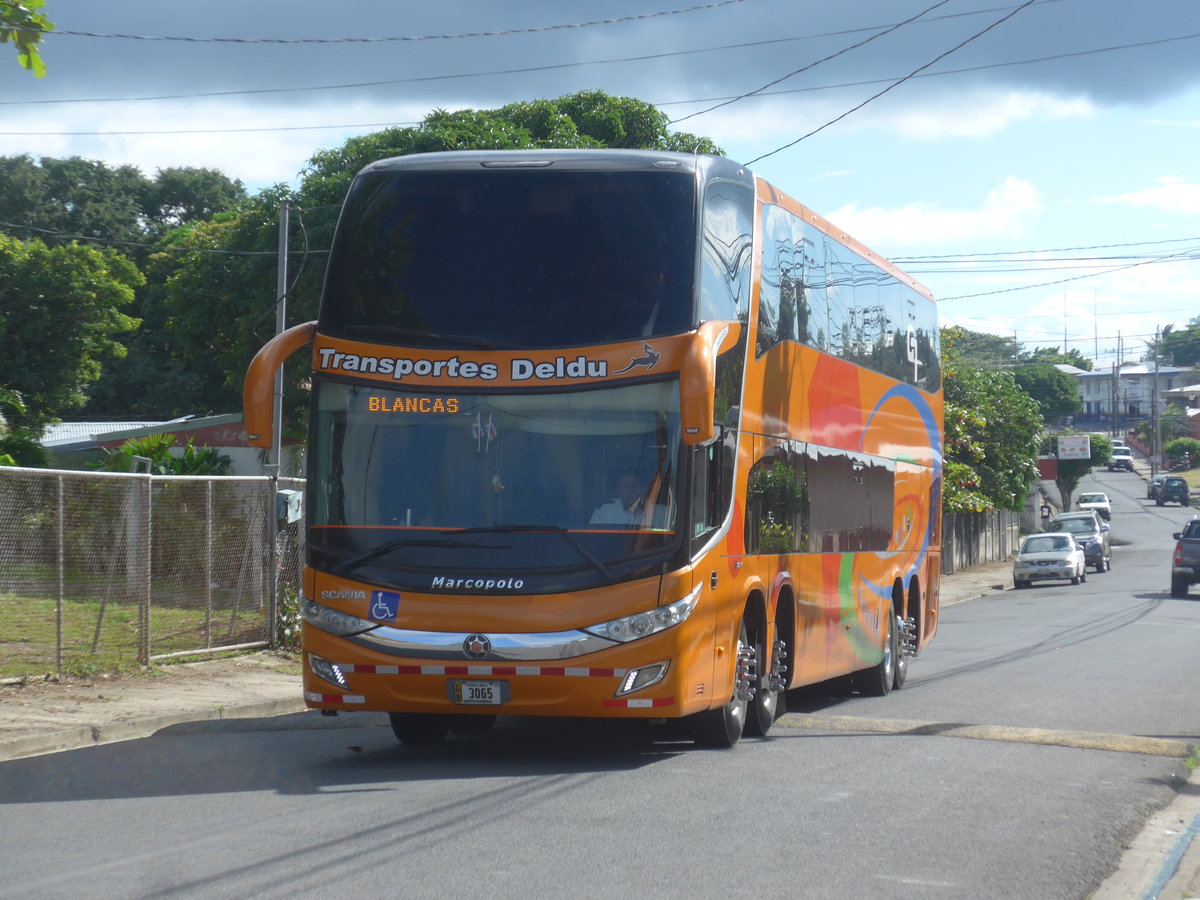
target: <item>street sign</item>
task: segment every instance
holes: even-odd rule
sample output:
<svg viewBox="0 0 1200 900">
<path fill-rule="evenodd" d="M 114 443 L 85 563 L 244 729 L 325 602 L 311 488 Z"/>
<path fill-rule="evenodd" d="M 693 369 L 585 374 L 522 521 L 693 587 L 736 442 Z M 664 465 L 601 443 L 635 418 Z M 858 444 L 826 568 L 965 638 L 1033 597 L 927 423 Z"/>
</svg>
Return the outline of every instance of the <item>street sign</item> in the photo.
<svg viewBox="0 0 1200 900">
<path fill-rule="evenodd" d="M 1057 455 L 1060 460 L 1086 460 L 1091 458 L 1090 443 L 1090 435 L 1084 434 L 1080 435 L 1058 435 L 1058 450 Z"/>
</svg>

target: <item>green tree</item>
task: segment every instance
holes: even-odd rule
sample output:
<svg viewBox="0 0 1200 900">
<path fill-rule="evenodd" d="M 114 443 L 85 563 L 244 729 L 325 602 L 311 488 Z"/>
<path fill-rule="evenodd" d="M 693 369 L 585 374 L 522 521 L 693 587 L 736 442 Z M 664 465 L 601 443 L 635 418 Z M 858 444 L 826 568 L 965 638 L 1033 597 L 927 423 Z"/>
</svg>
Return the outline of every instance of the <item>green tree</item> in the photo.
<svg viewBox="0 0 1200 900">
<path fill-rule="evenodd" d="M 1090 438 L 1090 459 L 1057 459 L 1057 465 L 1055 483 L 1058 490 L 1063 510 L 1070 510 L 1074 493 L 1083 477 L 1095 468 L 1107 464 L 1112 454 L 1112 444 L 1107 437 L 1093 434 Z M 1075 431 L 1065 431 L 1055 435 L 1045 435 L 1040 448 L 1043 455 L 1057 455 L 1058 439 L 1061 435 L 1080 434 Z"/>
<path fill-rule="evenodd" d="M 1166 458 L 1177 460 L 1187 459 L 1187 468 L 1194 468 L 1200 465 L 1200 441 L 1189 437 L 1180 437 L 1164 444 L 1163 451 Z"/>
<path fill-rule="evenodd" d="M 1010 368 L 1015 365 L 1021 354 L 1021 346 L 1015 338 L 977 332 L 957 326 L 942 328 L 943 340 L 951 340 L 955 349 L 955 357 L 965 365 L 978 369 L 993 369 Z"/>
<path fill-rule="evenodd" d="M 1159 439 L 1155 440 L 1152 433 L 1155 424 L 1153 418 L 1146 419 L 1138 422 L 1134 428 L 1134 432 L 1140 441 L 1148 446 L 1156 446 L 1160 443 L 1164 444 L 1178 437 L 1188 436 L 1189 428 L 1186 414 L 1183 409 L 1177 406 L 1171 405 L 1162 410 L 1157 420 Z"/>
<path fill-rule="evenodd" d="M 1200 366 L 1200 315 L 1191 320 L 1186 328 L 1178 331 L 1171 325 L 1164 326 L 1161 336 L 1161 352 L 1163 357 L 1169 364 L 1182 367 L 1193 366 Z"/>
<path fill-rule="evenodd" d="M 0 219 L 19 227 L 5 229 L 19 237 L 36 237 L 48 244 L 61 244 L 80 239 L 115 243 L 129 250 L 145 239 L 139 200 L 147 181 L 134 166 L 109 167 L 102 162 L 75 157 L 63 159 L 44 158 L 37 162 L 27 155 L 0 158 Z"/>
<path fill-rule="evenodd" d="M 17 50 L 19 64 L 40 78 L 44 76 L 46 69 L 38 48 L 44 32 L 53 30 L 54 24 L 39 11 L 44 5 L 44 0 L 0 0 L 0 43 L 12 42 Z"/>
<path fill-rule="evenodd" d="M 20 238 L 36 237 L 48 244 L 68 243 L 77 238 L 109 245 L 142 262 L 152 242 L 166 231 L 184 223 L 204 220 L 241 202 L 246 197 L 243 185 L 214 170 L 184 167 L 161 170 L 151 179 L 132 166 L 111 167 L 102 162 L 75 157 L 63 159 L 43 158 L 36 162 L 28 155 L 0 157 L 0 220 L 10 224 L 0 228 Z"/>
<path fill-rule="evenodd" d="M 20 395 L 16 392 L 4 387 L 0 387 L 0 466 L 44 467 L 48 464 L 49 454 L 38 439 L 38 434 L 30 429 L 9 424 L 9 416 L 15 414 L 19 416 L 24 415 L 27 411 Z"/>
<path fill-rule="evenodd" d="M 1069 352 L 1064 353 L 1056 347 L 1037 347 L 1030 353 L 1022 353 L 1020 358 L 1033 362 L 1048 363 L 1052 365 L 1065 364 L 1087 371 L 1092 371 L 1094 366 L 1093 361 L 1085 357 L 1077 348 L 1072 348 Z"/>
<path fill-rule="evenodd" d="M 174 228 L 189 223 L 207 221 L 219 213 L 233 208 L 247 197 L 241 180 L 232 180 L 217 170 L 187 167 L 175 167 L 158 171 L 153 179 L 147 181 L 139 198 L 139 206 L 150 236 L 157 237 Z"/>
<path fill-rule="evenodd" d="M 1014 510 L 1023 509 L 1029 488 L 1037 477 L 1036 458 L 1039 438 L 1042 431 L 1042 419 L 1036 402 L 1020 388 L 1011 373 L 976 368 L 960 356 L 958 344 L 962 329 L 942 329 L 944 385 L 945 468 L 943 499 L 945 509 L 951 512 L 976 511 L 992 507 Z"/>
<path fill-rule="evenodd" d="M 18 424 L 33 428 L 84 404 L 86 387 L 99 377 L 103 360 L 126 352 L 116 336 L 134 329 L 139 322 L 121 310 L 132 301 L 134 291 L 144 280 L 134 264 L 115 252 L 74 244 L 52 247 L 36 240 L 24 242 L 0 234 L 0 383 L 23 395 L 26 410 L 17 417 Z"/>
<path fill-rule="evenodd" d="M 1078 412 L 1082 406 L 1075 379 L 1047 362 L 1033 362 L 1019 365 L 1013 370 L 1013 375 L 1018 385 L 1036 401 L 1044 421 L 1051 422 L 1061 417 L 1072 415 Z"/>
<path fill-rule="evenodd" d="M 108 451 L 107 458 L 97 466 L 108 471 L 127 472 L 141 471 L 140 460 L 149 460 L 151 474 L 174 475 L 227 475 L 232 467 L 232 460 L 212 447 L 195 447 L 192 439 L 188 439 L 179 456 L 170 453 L 176 443 L 176 436 L 168 433 L 157 433 L 127 440 L 118 448 Z"/>
</svg>

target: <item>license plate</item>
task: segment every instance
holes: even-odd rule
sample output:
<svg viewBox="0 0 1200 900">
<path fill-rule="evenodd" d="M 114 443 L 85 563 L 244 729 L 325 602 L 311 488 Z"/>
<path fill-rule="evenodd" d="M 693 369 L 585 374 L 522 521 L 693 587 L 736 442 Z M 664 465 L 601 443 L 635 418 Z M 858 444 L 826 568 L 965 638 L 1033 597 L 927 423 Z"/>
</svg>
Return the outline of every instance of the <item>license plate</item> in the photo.
<svg viewBox="0 0 1200 900">
<path fill-rule="evenodd" d="M 466 705 L 501 705 L 507 700 L 507 683 L 499 681 L 454 681 L 453 686 L 453 698 L 455 703 Z"/>
</svg>

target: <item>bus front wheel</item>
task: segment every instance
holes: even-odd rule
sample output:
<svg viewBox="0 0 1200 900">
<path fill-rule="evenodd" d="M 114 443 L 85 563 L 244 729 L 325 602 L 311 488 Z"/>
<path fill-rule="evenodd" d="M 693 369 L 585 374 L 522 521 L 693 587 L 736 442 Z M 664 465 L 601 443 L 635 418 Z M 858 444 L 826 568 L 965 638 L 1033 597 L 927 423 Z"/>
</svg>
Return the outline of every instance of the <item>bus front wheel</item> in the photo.
<svg viewBox="0 0 1200 900">
<path fill-rule="evenodd" d="M 741 625 L 735 657 L 735 675 L 732 696 L 722 707 L 695 714 L 691 718 L 691 731 L 694 742 L 699 746 L 716 749 L 726 749 L 734 747 L 740 739 L 745 728 L 749 701 L 742 699 L 742 691 L 738 683 L 742 678 L 741 670 L 744 650 L 749 647 L 747 628 L 744 619 Z"/>
<path fill-rule="evenodd" d="M 389 713 L 389 720 L 395 737 L 402 743 L 410 745 L 426 745 L 438 743 L 445 739 L 451 729 L 448 717 L 434 714 L 400 713 Z"/>
</svg>

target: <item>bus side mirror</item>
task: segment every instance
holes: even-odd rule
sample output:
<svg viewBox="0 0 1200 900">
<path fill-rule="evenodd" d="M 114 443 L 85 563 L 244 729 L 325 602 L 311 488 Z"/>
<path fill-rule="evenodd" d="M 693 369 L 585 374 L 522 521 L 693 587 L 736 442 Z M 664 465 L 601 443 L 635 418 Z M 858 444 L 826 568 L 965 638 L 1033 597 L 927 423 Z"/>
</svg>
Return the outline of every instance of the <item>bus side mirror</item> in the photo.
<svg viewBox="0 0 1200 900">
<path fill-rule="evenodd" d="M 248 368 L 243 388 L 243 422 L 247 435 L 247 445 L 263 448 L 271 448 L 273 441 L 274 397 L 275 374 L 284 361 L 296 351 L 313 340 L 316 333 L 316 322 L 312 321 L 291 327 L 278 334 L 259 350 Z"/>
<path fill-rule="evenodd" d="M 713 321 L 704 323 L 693 335 L 685 356 L 680 378 L 680 393 L 682 438 L 684 445 L 696 445 L 708 442 L 714 435 L 716 357 L 731 328 L 730 323 Z"/>
</svg>

